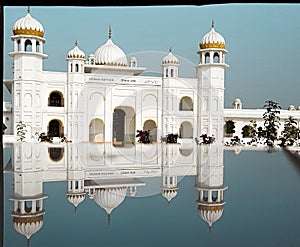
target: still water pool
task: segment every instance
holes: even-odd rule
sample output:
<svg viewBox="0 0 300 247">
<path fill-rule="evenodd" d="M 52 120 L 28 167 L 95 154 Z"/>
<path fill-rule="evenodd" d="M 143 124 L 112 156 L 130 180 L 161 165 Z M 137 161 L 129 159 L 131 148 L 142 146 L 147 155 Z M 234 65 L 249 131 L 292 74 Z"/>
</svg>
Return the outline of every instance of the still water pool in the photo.
<svg viewBox="0 0 300 247">
<path fill-rule="evenodd" d="M 168 246 L 263 246 L 300 246 L 300 195 L 300 175 L 284 152 L 280 150 L 269 153 L 263 150 L 252 150 L 242 149 L 239 153 L 217 145 L 175 144 L 143 144 L 119 146 L 108 144 L 43 144 L 7 144 L 4 149 L 4 247 L 27 246 L 35 247 L 62 246 L 66 247 L 97 246 L 163 247 Z"/>
</svg>

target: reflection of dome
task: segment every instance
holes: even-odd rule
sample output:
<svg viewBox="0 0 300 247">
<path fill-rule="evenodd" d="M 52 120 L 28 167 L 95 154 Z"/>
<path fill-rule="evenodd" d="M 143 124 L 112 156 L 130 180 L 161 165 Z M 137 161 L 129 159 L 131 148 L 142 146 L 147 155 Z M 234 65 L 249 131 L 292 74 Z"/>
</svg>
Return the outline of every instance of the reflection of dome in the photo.
<svg viewBox="0 0 300 247">
<path fill-rule="evenodd" d="M 97 49 L 95 53 L 95 63 L 98 65 L 102 65 L 121 66 L 128 66 L 127 61 L 127 59 L 125 53 L 116 45 L 115 45 L 111 39 L 111 27 L 109 30 L 109 38 L 106 43 Z"/>
<path fill-rule="evenodd" d="M 78 48 L 78 45 L 76 40 L 75 47 L 76 48 L 74 48 L 68 52 L 68 56 L 66 57 L 71 58 L 85 58 L 85 53 Z"/>
<path fill-rule="evenodd" d="M 107 214 L 111 214 L 112 210 L 120 205 L 124 200 L 126 196 L 127 188 L 128 187 L 118 187 L 114 188 L 100 188 L 96 189 L 95 195 L 94 198 L 95 201 L 98 205 L 106 210 Z"/>
<path fill-rule="evenodd" d="M 200 48 L 203 49 L 214 48 L 218 48 L 225 49 L 225 41 L 223 37 L 219 33 L 214 30 L 214 22 L 212 22 L 212 26 L 211 31 L 204 35 L 204 36 L 200 44 Z"/>
<path fill-rule="evenodd" d="M 83 201 L 84 201 L 85 197 L 85 194 L 84 193 L 80 193 L 74 194 L 69 193 L 68 195 L 67 193 L 68 201 L 71 203 L 76 207 Z"/>
<path fill-rule="evenodd" d="M 16 21 L 16 22 L 13 27 L 13 31 L 14 35 L 30 35 L 42 37 L 44 36 L 44 30 L 42 25 L 35 19 L 31 17 L 30 13 L 30 9 L 28 9 L 28 12 L 26 16 Z"/>
<path fill-rule="evenodd" d="M 213 223 L 220 219 L 222 215 L 223 211 L 223 205 L 215 205 L 211 206 L 205 205 L 199 205 L 198 208 L 200 211 L 200 215 L 202 219 L 208 223 L 209 227 L 211 227 Z"/>
<path fill-rule="evenodd" d="M 171 189 L 163 189 L 162 192 L 162 196 L 168 200 L 169 203 L 177 194 L 177 192 L 178 188 L 173 188 Z"/>
<path fill-rule="evenodd" d="M 178 63 L 178 58 L 174 56 L 171 49 L 169 50 L 169 54 L 163 58 L 162 63 L 163 64 L 178 64 L 179 62 Z"/>
<path fill-rule="evenodd" d="M 33 216 L 19 217 L 14 216 L 13 219 L 13 225 L 16 231 L 23 235 L 25 235 L 28 240 L 34 233 L 35 233 L 40 230 L 43 225 L 44 220 L 42 215 L 35 216 L 37 215 Z"/>
</svg>

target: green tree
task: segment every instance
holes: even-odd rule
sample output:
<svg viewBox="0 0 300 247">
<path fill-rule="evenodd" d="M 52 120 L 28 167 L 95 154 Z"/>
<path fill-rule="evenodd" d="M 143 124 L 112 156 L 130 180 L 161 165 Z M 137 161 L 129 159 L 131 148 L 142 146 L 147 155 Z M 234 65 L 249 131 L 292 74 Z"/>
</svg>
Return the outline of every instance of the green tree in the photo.
<svg viewBox="0 0 300 247">
<path fill-rule="evenodd" d="M 17 141 L 19 141 L 23 142 L 26 136 L 26 132 L 27 132 L 26 128 L 26 124 L 21 121 L 19 121 L 16 126 L 17 130 Z"/>
<path fill-rule="evenodd" d="M 235 132 L 235 122 L 231 120 L 227 120 L 225 123 L 225 126 L 224 127 L 226 136 L 232 136 Z"/>
<path fill-rule="evenodd" d="M 280 109 L 281 109 L 280 105 L 276 102 L 272 100 L 267 100 L 264 106 L 266 110 L 263 115 L 265 131 L 265 142 L 268 146 L 273 147 L 275 142 L 276 139 L 277 141 L 277 131 L 279 127 L 280 121 L 279 113 L 280 114 L 279 108 Z"/>
<path fill-rule="evenodd" d="M 294 144 L 298 139 L 300 130 L 299 129 L 297 126 L 297 123 L 295 119 L 291 116 L 289 116 L 287 120 L 284 123 L 284 129 L 281 134 L 282 135 L 279 139 L 281 140 L 280 146 L 293 146 Z"/>
</svg>

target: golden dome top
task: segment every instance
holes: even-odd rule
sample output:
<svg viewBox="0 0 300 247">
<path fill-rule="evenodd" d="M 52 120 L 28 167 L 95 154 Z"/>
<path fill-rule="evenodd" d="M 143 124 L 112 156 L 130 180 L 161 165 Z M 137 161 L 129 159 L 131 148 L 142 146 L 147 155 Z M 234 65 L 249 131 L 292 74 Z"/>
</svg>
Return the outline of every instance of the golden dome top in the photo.
<svg viewBox="0 0 300 247">
<path fill-rule="evenodd" d="M 16 21 L 16 22 L 13 27 L 13 34 L 16 35 L 31 35 L 41 37 L 43 38 L 44 34 L 44 29 L 40 22 L 39 22 L 30 15 L 30 7 L 28 7 L 28 12 L 26 16 Z"/>
<path fill-rule="evenodd" d="M 211 31 L 204 35 L 204 36 L 200 44 L 200 49 L 216 48 L 221 49 L 225 49 L 225 41 L 222 35 L 215 31 L 214 26 L 214 21 L 212 21 L 212 26 Z"/>
</svg>

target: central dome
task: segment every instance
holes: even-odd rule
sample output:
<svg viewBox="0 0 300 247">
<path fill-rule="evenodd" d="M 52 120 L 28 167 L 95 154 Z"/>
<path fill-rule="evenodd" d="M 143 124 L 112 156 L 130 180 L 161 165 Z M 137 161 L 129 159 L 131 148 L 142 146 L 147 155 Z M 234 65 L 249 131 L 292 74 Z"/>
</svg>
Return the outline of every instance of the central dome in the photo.
<svg viewBox="0 0 300 247">
<path fill-rule="evenodd" d="M 95 53 L 95 64 L 100 65 L 120 66 L 128 66 L 127 59 L 125 53 L 116 45 L 115 45 L 111 39 L 111 26 L 109 29 L 109 38 L 106 43 L 97 49 Z"/>
</svg>

